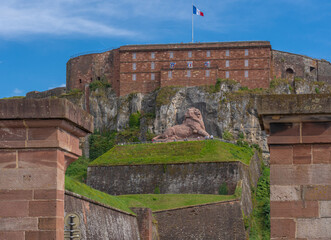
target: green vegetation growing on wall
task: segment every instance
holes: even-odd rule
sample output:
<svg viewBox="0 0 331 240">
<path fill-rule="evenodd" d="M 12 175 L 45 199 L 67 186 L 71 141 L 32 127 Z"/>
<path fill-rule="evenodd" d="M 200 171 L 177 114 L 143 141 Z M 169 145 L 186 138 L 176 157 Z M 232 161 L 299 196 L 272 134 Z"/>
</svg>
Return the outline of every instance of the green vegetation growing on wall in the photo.
<svg viewBox="0 0 331 240">
<path fill-rule="evenodd" d="M 156 99 L 156 106 L 159 107 L 163 105 L 169 104 L 172 98 L 177 93 L 178 89 L 178 87 L 171 86 L 167 86 L 162 88 L 161 88 L 158 93 Z"/>
<path fill-rule="evenodd" d="M 198 194 L 141 194 L 137 195 L 122 195 L 117 197 L 124 202 L 130 207 L 147 207 L 152 209 L 152 211 L 156 211 L 169 209 L 173 209 L 187 206 L 191 206 L 210 203 L 215 202 L 219 202 L 223 201 L 232 200 L 236 198 L 234 195 L 220 195 Z"/>
<path fill-rule="evenodd" d="M 97 190 L 90 187 L 70 177 L 66 176 L 65 179 L 65 189 L 72 192 L 76 193 L 91 199 L 107 205 L 133 214 L 133 213 L 127 205 L 127 204 L 116 197 Z"/>
<path fill-rule="evenodd" d="M 139 129 L 140 125 L 140 121 L 141 115 L 139 111 L 135 113 L 132 113 L 129 117 L 129 126 L 130 128 Z"/>
<path fill-rule="evenodd" d="M 67 96 L 80 97 L 83 93 L 84 92 L 80 89 L 73 89 L 69 91 L 60 95 L 60 97 L 69 97 Z"/>
<path fill-rule="evenodd" d="M 21 99 L 26 97 L 23 96 L 11 96 L 13 97 L 8 97 L 2 98 L 0 98 L 5 100 L 6 99 Z"/>
<path fill-rule="evenodd" d="M 270 239 L 270 169 L 265 167 L 264 168 L 262 174 L 258 182 L 257 188 L 255 193 L 253 197 L 253 202 L 254 206 L 253 211 L 251 215 L 248 219 L 247 224 L 250 229 L 250 239 L 255 240 L 259 240 Z"/>
<path fill-rule="evenodd" d="M 116 144 L 115 139 L 117 132 L 113 131 L 111 132 L 105 132 L 101 133 L 97 132 L 93 134 L 90 135 L 89 139 L 90 159 L 93 160 L 100 156 L 106 152 L 110 149 Z"/>
<path fill-rule="evenodd" d="M 249 164 L 250 160 L 254 153 L 251 148 L 241 147 L 234 144 L 226 143 L 215 140 L 205 140 L 203 141 L 175 142 L 168 143 L 146 144 L 116 146 L 95 160 L 90 164 L 93 166 L 120 165 L 139 164 L 158 164 L 177 163 L 200 162 L 211 162 L 234 161 L 241 161 L 246 164 Z"/>
<path fill-rule="evenodd" d="M 290 82 L 286 79 L 278 78 L 274 78 L 274 79 L 270 81 L 270 88 L 273 89 L 281 85 L 288 85 L 289 83 Z"/>
<path fill-rule="evenodd" d="M 111 84 L 105 81 L 97 80 L 94 81 L 89 84 L 89 87 L 92 92 L 93 91 L 94 91 L 99 88 L 103 89 L 111 87 Z"/>
</svg>

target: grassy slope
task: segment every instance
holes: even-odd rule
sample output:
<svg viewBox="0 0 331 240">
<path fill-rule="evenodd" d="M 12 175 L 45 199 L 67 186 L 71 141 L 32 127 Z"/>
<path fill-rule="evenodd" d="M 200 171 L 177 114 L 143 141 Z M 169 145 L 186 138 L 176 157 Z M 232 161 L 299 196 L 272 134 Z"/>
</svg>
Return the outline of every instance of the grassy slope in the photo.
<svg viewBox="0 0 331 240">
<path fill-rule="evenodd" d="M 76 193 L 96 201 L 121 210 L 126 212 L 133 213 L 130 209 L 130 207 L 146 207 L 150 208 L 154 211 L 159 210 L 172 209 L 187 206 L 203 204 L 217 202 L 235 199 L 237 197 L 234 195 L 218 195 L 196 194 L 145 194 L 129 195 L 113 196 L 97 190 L 90 187 L 70 177 L 66 176 L 65 183 L 65 189 Z"/>
<path fill-rule="evenodd" d="M 124 202 L 130 207 L 147 207 L 152 209 L 152 211 L 180 208 L 180 207 L 196 205 L 210 203 L 214 202 L 218 202 L 235 199 L 236 197 L 233 195 L 222 195 L 192 194 L 142 194 L 138 195 L 122 195 L 117 197 Z"/>
<path fill-rule="evenodd" d="M 93 200 L 118 209 L 122 210 L 126 212 L 133 213 L 129 208 L 127 204 L 115 196 L 110 195 L 92 188 L 70 177 L 66 176 L 65 179 L 65 188 L 70 191 L 81 195 L 91 199 Z"/>
<path fill-rule="evenodd" d="M 137 164 L 154 164 L 158 163 L 162 164 L 196 162 L 211 162 L 234 161 L 241 161 L 248 165 L 253 154 L 253 150 L 249 148 L 241 147 L 233 144 L 221 142 L 216 140 L 210 141 L 171 142 L 171 143 L 146 144 L 128 145 L 121 146 L 119 144 L 92 162 L 90 166 L 122 165 Z"/>
</svg>

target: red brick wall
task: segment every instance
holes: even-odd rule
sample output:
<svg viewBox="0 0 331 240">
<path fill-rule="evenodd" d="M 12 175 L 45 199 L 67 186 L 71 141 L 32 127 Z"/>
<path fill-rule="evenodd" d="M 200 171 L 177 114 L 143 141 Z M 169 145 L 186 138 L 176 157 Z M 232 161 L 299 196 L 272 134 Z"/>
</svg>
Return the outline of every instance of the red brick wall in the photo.
<svg viewBox="0 0 331 240">
<path fill-rule="evenodd" d="M 238 81 L 243 85 L 252 88 L 260 87 L 265 88 L 269 86 L 270 72 L 270 46 L 253 46 L 247 45 L 239 46 L 224 46 L 216 48 L 212 48 L 207 44 L 202 46 L 196 45 L 192 45 L 190 49 L 183 45 L 167 45 L 160 49 L 156 49 L 151 45 L 130 47 L 120 47 L 120 69 L 121 75 L 120 80 L 121 84 L 120 91 L 120 95 L 125 95 L 132 92 L 151 92 L 156 88 L 170 85 L 183 86 L 209 85 L 215 83 L 217 78 L 226 78 L 225 72 L 229 71 L 229 78 Z M 210 69 L 210 77 L 206 77 L 205 71 Z M 187 70 L 191 70 L 191 77 L 186 76 Z M 172 61 L 177 64 L 172 68 L 169 66 Z M 151 80 L 151 73 L 155 73 L 155 80 Z M 210 68 L 205 66 L 206 61 L 210 61 Z M 192 62 L 192 68 L 188 68 L 187 62 Z M 172 77 L 168 78 L 168 71 L 172 71 Z M 132 80 L 132 74 L 136 74 L 136 81 Z M 225 67 L 227 59 L 229 62 L 229 67 Z M 150 69 L 153 61 L 155 69 Z M 245 66 L 245 60 L 248 60 L 248 66 Z M 245 77 L 245 71 L 248 71 L 248 77 Z M 230 56 L 225 56 L 228 49 Z M 245 50 L 248 50 L 248 55 L 245 55 Z M 210 56 L 207 56 L 207 51 L 210 51 Z M 173 53 L 173 58 L 170 57 L 170 53 Z M 135 63 L 135 69 L 132 67 Z M 151 57 L 153 52 L 154 58 Z M 191 56 L 188 55 L 191 51 Z"/>
<path fill-rule="evenodd" d="M 270 72 L 271 47 L 269 42 L 230 42 L 226 43 L 173 44 L 157 45 L 141 45 L 123 46 L 118 49 L 99 54 L 94 54 L 82 56 L 69 60 L 67 67 L 67 85 L 68 89 L 78 88 L 84 90 L 83 86 L 99 78 L 110 82 L 118 95 L 125 95 L 134 92 L 148 93 L 162 86 L 176 85 L 179 86 L 193 86 L 209 84 L 214 84 L 217 78 L 226 78 L 225 71 L 229 71 L 229 78 L 238 81 L 243 85 L 252 88 L 260 87 L 265 88 L 269 86 Z M 192 60 L 192 72 L 190 78 L 186 77 L 187 62 Z M 176 64 L 173 70 L 173 77 L 169 79 L 166 72 L 170 70 L 170 62 L 175 62 Z M 205 70 L 209 68 L 205 66 L 205 61 L 210 61 L 210 77 L 206 77 Z M 136 81 L 132 81 L 132 74 L 136 73 Z M 231 61 L 229 67 L 225 66 L 227 60 Z M 249 65 L 245 67 L 245 60 L 249 60 Z M 155 75 L 155 80 L 150 79 L 153 72 Z M 156 67 L 151 69 L 152 61 Z M 226 56 L 226 50 L 229 50 L 229 56 Z M 173 52 L 173 58 L 170 58 L 170 52 Z M 248 77 L 245 77 L 245 71 L 248 71 Z M 249 55 L 244 55 L 247 48 Z M 155 53 L 155 58 L 152 58 L 151 53 Z M 136 63 L 136 70 L 131 66 Z M 190 58 L 188 52 L 193 52 Z M 211 53 L 207 57 L 207 51 Z M 137 56 L 133 60 L 133 54 Z"/>
</svg>

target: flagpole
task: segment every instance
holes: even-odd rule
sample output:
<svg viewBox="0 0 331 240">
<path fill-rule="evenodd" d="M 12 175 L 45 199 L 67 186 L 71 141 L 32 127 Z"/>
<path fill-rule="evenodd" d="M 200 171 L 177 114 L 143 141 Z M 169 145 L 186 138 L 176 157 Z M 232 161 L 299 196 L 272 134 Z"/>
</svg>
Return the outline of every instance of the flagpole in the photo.
<svg viewBox="0 0 331 240">
<path fill-rule="evenodd" d="M 192 14 L 192 44 L 194 41 L 194 36 L 193 23 L 193 0 L 192 3 L 192 10 L 191 8 Z"/>
</svg>

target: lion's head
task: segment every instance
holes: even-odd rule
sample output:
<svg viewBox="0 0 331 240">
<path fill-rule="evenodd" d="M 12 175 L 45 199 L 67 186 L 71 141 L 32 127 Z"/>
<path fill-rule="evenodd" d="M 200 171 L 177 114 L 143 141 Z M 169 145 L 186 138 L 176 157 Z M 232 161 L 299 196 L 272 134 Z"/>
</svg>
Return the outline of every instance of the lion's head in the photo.
<svg viewBox="0 0 331 240">
<path fill-rule="evenodd" d="M 196 108 L 192 107 L 193 108 L 189 108 L 186 112 L 185 114 L 185 118 L 191 118 L 197 120 L 202 121 L 202 116 L 200 110 Z"/>
</svg>

